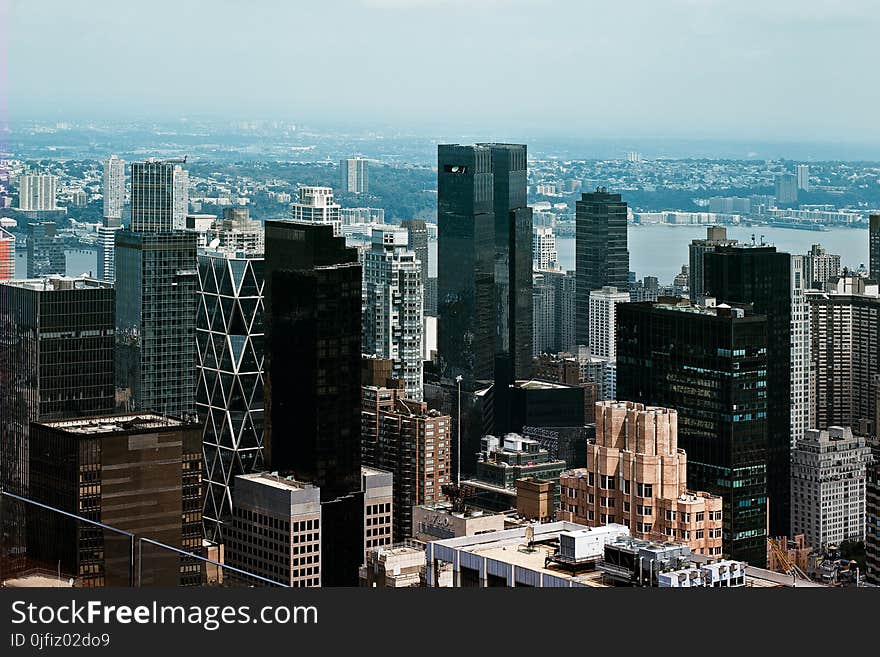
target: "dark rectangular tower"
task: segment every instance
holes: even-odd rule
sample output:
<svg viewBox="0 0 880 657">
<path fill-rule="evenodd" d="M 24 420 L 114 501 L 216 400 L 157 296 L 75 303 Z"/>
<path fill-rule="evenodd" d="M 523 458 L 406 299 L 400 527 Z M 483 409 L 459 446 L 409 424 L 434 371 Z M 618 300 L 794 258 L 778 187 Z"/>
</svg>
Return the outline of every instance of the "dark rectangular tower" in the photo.
<svg viewBox="0 0 880 657">
<path fill-rule="evenodd" d="M 591 291 L 614 285 L 619 291 L 629 290 L 629 254 L 627 246 L 627 204 L 621 200 L 621 195 L 608 193 L 604 187 L 599 187 L 595 192 L 582 194 L 576 205 L 576 332 L 577 344 L 589 345 L 589 296 Z"/>
<path fill-rule="evenodd" d="M 875 214 L 869 216 L 869 274 L 872 279 L 876 281 L 880 281 L 880 214 Z"/>
<path fill-rule="evenodd" d="M 767 377 L 767 415 L 769 521 L 771 536 L 786 536 L 790 530 L 790 463 L 792 434 L 791 419 L 792 390 L 791 357 L 792 340 L 791 307 L 791 258 L 789 254 L 777 252 L 772 245 L 720 245 L 712 252 L 703 255 L 705 293 L 728 303 L 752 304 L 756 313 L 766 315 L 768 360 Z"/>
<path fill-rule="evenodd" d="M 723 497 L 723 544 L 726 555 L 763 567 L 766 560 L 767 487 L 766 482 L 767 349 L 766 318 L 737 308 L 698 308 L 687 304 L 643 302 L 619 305 L 617 309 L 617 354 L 618 398 L 650 405 L 675 408 L 678 412 L 679 447 L 686 451 L 689 488 L 709 492 Z"/>
<path fill-rule="evenodd" d="M 265 223 L 265 410 L 264 455 L 267 467 L 319 486 L 322 509 L 322 584 L 326 586 L 356 585 L 358 568 L 363 558 L 363 493 L 361 489 L 360 401 L 362 272 L 355 249 L 346 248 L 344 237 L 334 237 L 331 224 L 277 220 Z"/>
</svg>

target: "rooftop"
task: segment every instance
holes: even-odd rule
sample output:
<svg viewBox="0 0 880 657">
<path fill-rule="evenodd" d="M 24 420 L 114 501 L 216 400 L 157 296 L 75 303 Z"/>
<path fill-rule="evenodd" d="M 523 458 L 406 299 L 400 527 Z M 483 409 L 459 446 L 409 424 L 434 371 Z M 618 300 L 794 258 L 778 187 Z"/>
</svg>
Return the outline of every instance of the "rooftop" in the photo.
<svg viewBox="0 0 880 657">
<path fill-rule="evenodd" d="M 181 419 L 148 412 L 135 414 L 115 415 L 98 417 L 42 422 L 42 426 L 62 430 L 68 433 L 89 435 L 119 433 L 126 433 L 136 430 L 177 427 L 188 424 Z"/>
<path fill-rule="evenodd" d="M 103 281 L 82 276 L 76 277 L 53 275 L 42 278 L 26 279 L 12 279 L 3 281 L 3 285 L 39 291 L 59 291 L 77 289 L 113 288 L 113 284 Z"/>
<path fill-rule="evenodd" d="M 247 480 L 280 489 L 287 490 L 292 489 L 301 490 L 315 487 L 311 484 L 296 480 L 292 474 L 288 475 L 281 474 L 278 472 L 261 472 L 243 475 L 238 475 L 238 478 Z"/>
</svg>

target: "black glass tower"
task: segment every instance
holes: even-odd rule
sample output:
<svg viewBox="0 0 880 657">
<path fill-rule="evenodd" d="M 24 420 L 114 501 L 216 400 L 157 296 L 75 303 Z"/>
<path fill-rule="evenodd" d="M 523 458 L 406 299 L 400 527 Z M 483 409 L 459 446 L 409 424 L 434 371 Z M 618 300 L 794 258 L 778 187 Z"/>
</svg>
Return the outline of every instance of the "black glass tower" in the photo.
<svg viewBox="0 0 880 657">
<path fill-rule="evenodd" d="M 576 201 L 576 334 L 577 344 L 589 345 L 589 296 L 591 291 L 614 285 L 619 291 L 629 290 L 629 254 L 627 244 L 627 204 L 621 200 L 621 195 L 608 193 L 604 187 L 599 187 L 595 192 L 582 194 L 580 200 Z"/>
<path fill-rule="evenodd" d="M 777 252 L 774 246 L 728 245 L 716 247 L 715 251 L 704 254 L 704 285 L 707 294 L 729 303 L 752 304 L 755 312 L 766 315 L 768 360 L 767 373 L 767 417 L 769 521 L 771 536 L 789 535 L 790 527 L 790 490 L 791 426 L 791 266 L 789 254 Z"/>
<path fill-rule="evenodd" d="M 519 144 L 478 144 L 469 146 L 443 145 L 438 147 L 438 343 L 444 376 L 451 380 L 460 375 L 464 390 L 475 390 L 480 383 L 494 382 L 495 431 L 505 431 L 510 420 L 508 390 L 516 380 L 530 377 L 532 340 L 532 211 L 527 205 L 527 147 Z"/>
<path fill-rule="evenodd" d="M 618 398 L 653 405 L 674 408 L 678 411 L 679 446 L 686 452 L 688 487 L 721 496 L 723 500 L 723 544 L 726 555 L 763 567 L 766 561 L 767 468 L 767 338 L 765 317 L 730 308 L 702 309 L 684 305 L 645 302 L 618 305 L 617 310 L 617 354 Z"/>
<path fill-rule="evenodd" d="M 356 585 L 358 568 L 363 559 L 363 494 L 361 490 L 360 405 L 362 271 L 355 249 L 346 248 L 344 237 L 334 237 L 332 225 L 307 222 L 267 221 L 265 225 L 265 405 L 264 456 L 268 469 L 292 474 L 299 480 L 315 484 L 321 488 L 322 518 L 322 586 Z"/>
<path fill-rule="evenodd" d="M 114 368 L 114 290 L 112 284 L 88 279 L 58 278 L 0 282 L 0 485 L 5 491 L 26 497 L 30 495 L 29 442 L 30 423 L 36 420 L 65 419 L 113 411 L 115 401 Z M 4 500 L 0 553 L 0 571 L 5 566 L 13 570 L 29 567 L 26 562 L 24 509 Z M 21 559 L 5 559 L 17 554 Z"/>
</svg>

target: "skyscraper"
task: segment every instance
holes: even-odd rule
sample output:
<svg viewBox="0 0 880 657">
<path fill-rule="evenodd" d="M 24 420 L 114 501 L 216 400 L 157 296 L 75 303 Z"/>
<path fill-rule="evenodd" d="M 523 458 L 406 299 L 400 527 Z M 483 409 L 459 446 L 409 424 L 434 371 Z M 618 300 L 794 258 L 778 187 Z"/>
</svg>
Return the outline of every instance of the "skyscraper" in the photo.
<svg viewBox="0 0 880 657">
<path fill-rule="evenodd" d="M 125 161 L 112 154 L 108 159 L 103 162 L 103 223 L 97 229 L 97 278 L 102 280 L 115 281 L 115 232 L 121 229 L 124 204 L 125 190 Z"/>
<path fill-rule="evenodd" d="M 536 271 L 533 275 L 533 284 L 532 288 L 533 300 L 533 356 L 537 356 L 543 353 L 554 353 L 556 330 L 556 317 L 555 305 L 556 299 L 555 288 L 551 282 L 545 281 L 544 272 Z"/>
<path fill-rule="evenodd" d="M 851 275 L 830 279 L 824 292 L 810 292 L 805 296 L 809 306 L 811 347 L 810 351 L 812 388 L 810 420 L 812 428 L 823 429 L 833 426 L 841 426 L 859 430 L 861 425 L 873 426 L 877 411 L 878 382 L 876 375 L 880 370 L 880 289 L 876 283 L 858 276 Z"/>
<path fill-rule="evenodd" d="M 185 225 L 185 217 L 188 211 L 188 172 L 181 167 L 187 158 L 180 159 L 160 160 L 152 158 L 142 162 L 132 162 L 131 167 L 131 219 L 130 230 L 139 233 L 158 233 L 183 229 Z"/>
<path fill-rule="evenodd" d="M 291 220 L 324 224 L 330 224 L 333 228 L 333 236 L 342 236 L 340 213 L 340 205 L 335 202 L 332 187 L 304 186 L 298 189 L 297 200 L 291 204 Z"/>
<path fill-rule="evenodd" d="M 55 274 L 64 275 L 66 271 L 66 256 L 63 243 L 56 233 L 56 222 L 29 222 L 28 227 L 27 254 L 27 278 L 33 278 Z"/>
<path fill-rule="evenodd" d="M 798 190 L 808 191 L 810 190 L 809 175 L 809 165 L 802 164 L 796 166 L 797 186 Z"/>
<path fill-rule="evenodd" d="M 791 326 L 790 330 L 791 342 L 791 360 L 790 370 L 791 384 L 790 407 L 790 432 L 791 448 L 794 449 L 798 441 L 802 439 L 806 430 L 810 428 L 810 329 L 809 308 L 805 294 L 808 287 L 808 256 L 792 255 L 790 259 L 791 267 Z"/>
<path fill-rule="evenodd" d="M 703 257 L 705 253 L 714 251 L 716 247 L 737 244 L 737 240 L 727 238 L 726 226 L 708 226 L 706 239 L 693 239 L 689 246 L 689 298 L 697 303 L 704 294 L 704 270 Z"/>
<path fill-rule="evenodd" d="M 827 429 L 810 429 L 798 442 L 792 454 L 792 522 L 791 535 L 803 534 L 807 545 L 819 550 L 846 541 L 864 542 L 866 526 L 866 468 L 871 459 L 870 450 L 863 436 L 855 436 L 849 427 L 832 426 Z"/>
<path fill-rule="evenodd" d="M 206 485 L 203 520 L 207 537 L 221 543 L 232 512 L 233 488 L 237 476 L 261 471 L 263 467 L 264 391 L 263 369 L 264 347 L 263 273 L 264 269 L 262 237 L 257 238 L 253 231 L 263 232 L 259 222 L 244 221 L 239 214 L 239 221 L 219 222 L 211 229 L 211 242 L 218 241 L 217 247 L 200 249 L 198 257 L 199 295 L 196 329 L 198 376 L 195 407 L 203 424 L 203 443 Z"/>
<path fill-rule="evenodd" d="M 181 231 L 153 233 L 118 230 L 116 234 L 116 333 L 117 381 L 129 410 L 145 410 L 168 415 L 185 416 L 195 413 L 196 368 L 196 311 L 199 298 L 196 234 Z M 167 221 L 157 217 L 159 225 L 167 225 Z"/>
<path fill-rule="evenodd" d="M 792 423 L 792 267 L 790 254 L 775 251 L 774 245 L 723 245 L 704 255 L 704 283 L 706 292 L 727 303 L 752 304 L 755 312 L 766 316 L 767 328 L 767 480 L 769 496 L 770 531 L 772 536 L 784 536 L 790 529 L 790 452 L 795 429 Z"/>
<path fill-rule="evenodd" d="M 292 221 L 266 221 L 265 292 L 266 321 L 264 453 L 268 469 L 295 474 L 298 480 L 316 484 L 321 490 L 323 539 L 322 564 L 322 583 L 326 585 L 354 585 L 363 555 L 363 526 L 364 500 L 361 483 L 360 407 L 362 276 L 356 250 L 346 247 L 344 238 L 333 235 L 333 227 L 324 223 Z"/>
<path fill-rule="evenodd" d="M 124 205 L 125 187 L 125 161 L 112 154 L 108 159 L 103 162 L 103 216 L 105 220 L 105 225 L 114 226 L 121 225 Z"/>
<path fill-rule="evenodd" d="M 617 308 L 617 343 L 618 397 L 646 404 L 677 409 L 679 445 L 686 452 L 688 487 L 723 497 L 723 545 L 725 554 L 761 567 L 766 562 L 767 482 L 767 318 L 727 306 L 697 307 L 685 302 L 676 304 L 646 302 L 622 304 Z"/>
<path fill-rule="evenodd" d="M 595 356 L 612 360 L 616 359 L 616 308 L 618 304 L 630 302 L 629 292 L 621 291 L 612 286 L 605 286 L 600 289 L 591 291 L 589 297 L 589 319 L 590 323 L 589 338 L 590 353 Z"/>
<path fill-rule="evenodd" d="M 527 153 L 525 144 L 477 144 L 468 146 L 443 144 L 438 147 L 438 229 L 439 233 L 438 338 L 443 374 L 451 379 L 461 374 L 465 388 L 473 391 L 477 381 L 495 381 L 496 394 L 517 379 L 528 377 L 531 369 L 532 335 L 532 213 L 526 202 Z"/>
<path fill-rule="evenodd" d="M 599 187 L 595 192 L 582 194 L 581 199 L 576 202 L 576 260 L 577 282 L 576 286 L 577 302 L 576 316 L 577 328 L 577 344 L 589 345 L 589 300 L 590 292 L 610 285 L 622 292 L 629 291 L 629 253 L 627 247 L 627 204 L 621 200 L 621 195 L 608 193 L 604 187 Z"/>
<path fill-rule="evenodd" d="M 794 174 L 786 173 L 781 173 L 776 175 L 775 180 L 775 193 L 777 205 L 784 206 L 790 205 L 796 203 L 798 198 L 798 178 Z"/>
<path fill-rule="evenodd" d="M 876 281 L 880 281 L 880 214 L 875 214 L 869 216 L 869 258 L 870 276 Z"/>
<path fill-rule="evenodd" d="M 31 500 L 191 553 L 200 552 L 203 538 L 201 520 L 202 476 L 201 432 L 199 425 L 151 413 L 130 415 L 100 415 L 72 420 L 42 421 L 32 424 L 30 454 Z M 37 508 L 28 507 L 28 553 L 70 579 L 76 587 L 130 586 L 132 570 L 132 545 L 127 536 Z M 203 580 L 202 563 L 196 558 L 143 542 L 140 546 L 138 577 L 141 586 L 200 586 Z"/>
<path fill-rule="evenodd" d="M 558 257 L 556 240 L 552 227 L 534 227 L 533 234 L 533 268 L 540 270 L 550 270 L 558 268 Z"/>
<path fill-rule="evenodd" d="M 401 222 L 401 226 L 408 232 L 408 245 L 410 249 L 415 252 L 416 258 L 419 262 L 421 267 L 421 278 L 422 284 L 426 286 L 429 276 L 429 261 L 428 232 L 426 224 L 423 220 L 408 219 Z"/>
<path fill-rule="evenodd" d="M 49 174 L 22 174 L 19 179 L 19 209 L 26 211 L 56 211 L 57 176 Z"/>
<path fill-rule="evenodd" d="M 372 231 L 372 247 L 363 255 L 363 304 L 362 319 L 363 353 L 393 360 L 393 377 L 402 381 L 407 399 L 421 401 L 423 394 L 423 341 L 424 325 L 423 306 L 424 290 L 421 277 L 422 267 L 414 252 L 407 248 L 407 232 L 401 228 L 390 228 Z"/>
<path fill-rule="evenodd" d="M 368 165 L 368 160 L 359 157 L 352 158 L 341 159 L 339 163 L 340 171 L 340 188 L 343 193 L 349 193 L 360 194 L 369 192 Z"/>
<path fill-rule="evenodd" d="M 81 278 L 50 277 L 30 280 L 10 280 L 0 284 L 0 436 L 2 440 L 2 483 L 6 490 L 20 493 L 27 490 L 27 450 L 29 422 L 42 419 L 74 417 L 111 411 L 114 407 L 114 290 L 112 286 L 91 279 Z"/>
<path fill-rule="evenodd" d="M 841 274 L 841 255 L 828 253 L 821 244 L 813 244 L 805 256 L 804 271 L 807 289 L 824 289 L 828 280 Z"/>
</svg>

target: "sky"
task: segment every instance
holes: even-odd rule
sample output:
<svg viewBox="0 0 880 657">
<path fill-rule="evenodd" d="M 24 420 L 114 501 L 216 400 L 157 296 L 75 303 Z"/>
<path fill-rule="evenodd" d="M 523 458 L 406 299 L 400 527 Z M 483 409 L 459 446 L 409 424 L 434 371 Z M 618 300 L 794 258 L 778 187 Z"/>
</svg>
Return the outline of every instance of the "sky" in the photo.
<svg viewBox="0 0 880 657">
<path fill-rule="evenodd" d="M 103 120 L 175 119 L 182 116 L 240 120 L 267 119 L 364 125 L 432 126 L 465 131 L 509 129 L 558 136 L 765 139 L 880 143 L 877 33 L 880 23 L 876 0 L 371 0 L 0 0 L 8 17 L 0 41 L 6 46 L 5 103 L 10 119 Z"/>
</svg>

